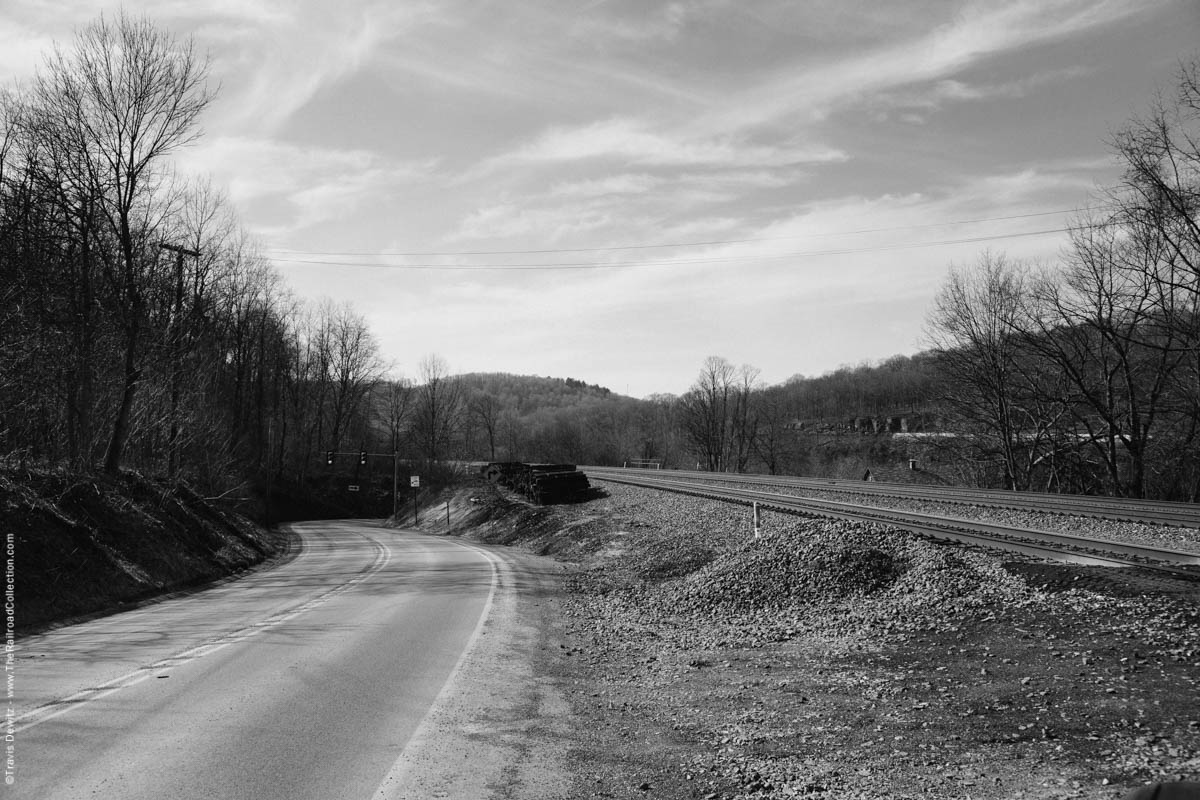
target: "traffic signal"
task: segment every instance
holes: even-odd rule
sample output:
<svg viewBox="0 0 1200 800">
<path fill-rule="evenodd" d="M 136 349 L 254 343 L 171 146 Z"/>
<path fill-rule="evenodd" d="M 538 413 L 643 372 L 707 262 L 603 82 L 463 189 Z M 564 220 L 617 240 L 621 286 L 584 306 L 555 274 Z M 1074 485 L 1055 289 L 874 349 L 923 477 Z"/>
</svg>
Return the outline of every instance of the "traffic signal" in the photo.
<svg viewBox="0 0 1200 800">
<path fill-rule="evenodd" d="M 360 462 L 359 460 L 360 465 L 367 465 L 367 451 L 360 451 Z"/>
<path fill-rule="evenodd" d="M 329 450 L 326 454 L 326 461 L 328 465 L 333 465 L 334 461 L 335 454 L 333 450 Z"/>
</svg>

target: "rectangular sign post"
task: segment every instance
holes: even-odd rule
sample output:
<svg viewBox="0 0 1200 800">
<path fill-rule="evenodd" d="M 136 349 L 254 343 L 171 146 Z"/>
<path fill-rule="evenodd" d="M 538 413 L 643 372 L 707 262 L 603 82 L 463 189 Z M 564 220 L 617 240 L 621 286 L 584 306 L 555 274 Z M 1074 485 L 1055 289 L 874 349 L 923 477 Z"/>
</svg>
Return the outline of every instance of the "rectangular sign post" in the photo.
<svg viewBox="0 0 1200 800">
<path fill-rule="evenodd" d="M 413 501 L 413 516 L 414 526 L 418 525 L 417 508 L 417 499 L 416 494 L 414 494 Z M 420 484 L 420 478 L 416 475 L 410 476 L 410 488 L 419 488 Z"/>
<path fill-rule="evenodd" d="M 753 502 L 753 524 L 754 536 L 756 540 L 760 538 L 760 524 L 759 507 L 757 502 Z"/>
</svg>

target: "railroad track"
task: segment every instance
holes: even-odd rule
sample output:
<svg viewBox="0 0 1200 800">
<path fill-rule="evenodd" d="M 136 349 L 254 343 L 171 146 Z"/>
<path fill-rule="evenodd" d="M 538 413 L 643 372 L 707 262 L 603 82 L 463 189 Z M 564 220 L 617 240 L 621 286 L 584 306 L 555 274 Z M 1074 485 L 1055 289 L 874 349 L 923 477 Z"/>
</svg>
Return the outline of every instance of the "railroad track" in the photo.
<svg viewBox="0 0 1200 800">
<path fill-rule="evenodd" d="M 1099 539 L 1065 533 L 1017 527 L 939 514 L 923 514 L 837 501 L 794 496 L 728 484 L 751 483 L 792 488 L 794 479 L 778 479 L 767 476 L 737 476 L 707 473 L 679 473 L 659 474 L 610 468 L 588 467 L 587 472 L 593 478 L 738 503 L 789 513 L 875 523 L 903 529 L 928 538 L 999 549 L 1039 558 L 1094 566 L 1149 569 L 1158 574 L 1200 583 L 1200 555 L 1150 545 Z M 934 500 L 938 497 L 913 492 L 906 497 Z M 697 475 L 707 476 L 708 480 L 697 479 Z"/>
<path fill-rule="evenodd" d="M 830 493 L 870 495 L 890 498 L 953 503 L 1097 518 L 1111 520 L 1200 528 L 1200 505 L 1188 503 L 997 490 L 972 490 L 953 487 L 927 486 L 871 481 L 683 471 L 671 471 L 658 476 L 670 475 L 674 479 L 789 488 L 797 490 Z M 627 473 L 631 471 L 614 468 L 587 467 L 588 472 Z"/>
</svg>

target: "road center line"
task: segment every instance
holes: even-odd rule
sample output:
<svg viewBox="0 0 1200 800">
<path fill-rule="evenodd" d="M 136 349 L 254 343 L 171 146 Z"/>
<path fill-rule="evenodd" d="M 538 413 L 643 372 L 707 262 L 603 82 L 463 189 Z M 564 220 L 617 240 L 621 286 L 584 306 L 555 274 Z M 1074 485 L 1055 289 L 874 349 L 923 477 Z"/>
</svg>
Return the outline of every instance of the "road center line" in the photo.
<svg viewBox="0 0 1200 800">
<path fill-rule="evenodd" d="M 351 579 L 312 598 L 298 606 L 278 612 L 258 622 L 219 636 L 209 641 L 143 666 L 98 686 L 85 689 L 67 697 L 52 701 L 16 717 L 13 733 L 18 733 L 138 683 L 164 670 L 181 666 L 294 619 L 369 579 L 387 566 L 391 562 L 392 552 L 389 546 L 364 534 L 359 534 L 374 546 L 375 554 L 371 564 Z"/>
</svg>

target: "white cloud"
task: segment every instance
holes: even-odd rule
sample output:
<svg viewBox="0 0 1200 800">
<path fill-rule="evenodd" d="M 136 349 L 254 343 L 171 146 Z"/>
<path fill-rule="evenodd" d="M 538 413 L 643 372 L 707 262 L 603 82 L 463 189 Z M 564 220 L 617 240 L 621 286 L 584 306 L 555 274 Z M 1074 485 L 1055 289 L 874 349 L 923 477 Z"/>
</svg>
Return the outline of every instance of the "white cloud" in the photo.
<svg viewBox="0 0 1200 800">
<path fill-rule="evenodd" d="M 596 179 L 560 183 L 551 187 L 548 193 L 551 197 L 601 197 L 615 195 L 642 194 L 661 185 L 665 179 L 646 174 L 626 174 L 613 175 Z"/>
<path fill-rule="evenodd" d="M 454 239 L 478 240 L 492 238 L 507 238 L 529 235 L 533 235 L 544 241 L 554 242 L 568 235 L 609 227 L 615 221 L 604 209 L 584 204 L 570 204 L 544 208 L 532 208 L 524 204 L 505 202 L 479 209 L 473 212 L 464 219 Z"/>
<path fill-rule="evenodd" d="M 271 133 L 276 131 L 297 111 L 305 106 L 320 90 L 356 73 L 378 54 L 380 49 L 436 17 L 435 6 L 424 3 L 365 3 L 355 7 L 314 2 L 301 5 L 275 5 L 275 12 L 260 19 L 242 15 L 232 29 L 242 34 L 225 43 L 229 50 L 220 63 L 233 65 L 221 75 L 228 96 L 222 105 L 226 117 L 223 124 L 232 130 Z"/>
<path fill-rule="evenodd" d="M 661 166 L 703 166 L 733 168 L 776 166 L 837 161 L 847 158 L 845 153 L 836 148 L 787 142 L 776 145 L 755 144 L 734 136 L 697 136 L 684 132 L 653 131 L 648 123 L 628 118 L 614 118 L 580 126 L 557 126 L 549 128 L 524 147 L 492 159 L 484 165 L 486 171 L 517 162 L 565 162 L 605 159 L 631 164 Z"/>
<path fill-rule="evenodd" d="M 568 29 L 568 35 L 575 40 L 594 46 L 614 40 L 624 43 L 643 44 L 658 41 L 672 41 L 678 38 L 688 22 L 698 15 L 704 13 L 700 5 L 715 5 L 711 3 L 691 3 L 671 2 L 660 8 L 646 11 L 647 4 L 637 4 L 634 17 L 613 14 L 608 16 L 593 14 L 581 15 L 572 22 Z"/>
<path fill-rule="evenodd" d="M 926 110 L 930 111 L 940 109 L 948 103 L 1003 99 L 1020 99 L 1039 89 L 1086 75 L 1089 71 L 1081 67 L 1072 67 L 1064 69 L 1037 73 L 1017 80 L 988 84 L 978 84 L 972 85 L 956 79 L 946 78 L 918 88 L 903 88 L 896 91 L 882 93 L 873 98 L 872 105 L 878 108 L 894 108 Z"/>
<path fill-rule="evenodd" d="M 436 168 L 436 160 L 397 161 L 366 150 L 345 150 L 288 144 L 268 139 L 233 136 L 225 136 L 207 140 L 183 153 L 181 163 L 188 172 L 212 175 L 217 182 L 226 186 L 235 205 L 246 208 L 261 200 L 285 201 L 291 209 L 288 222 L 273 227 L 271 231 L 276 237 L 320 221 L 343 217 L 412 182 L 426 180 Z"/>
<path fill-rule="evenodd" d="M 16 81 L 24 81 L 30 78 L 52 52 L 54 40 L 41 29 L 36 29 L 11 18 L 5 19 L 4 11 L 0 11 L 0 84 L 10 84 Z"/>
<path fill-rule="evenodd" d="M 745 95 L 742 100 L 705 117 L 704 129 L 728 132 L 791 120 L 821 120 L 837 107 L 859 102 L 898 87 L 946 79 L 981 59 L 1034 44 L 1067 38 L 1092 28 L 1109 25 L 1145 9 L 1130 0 L 1019 0 L 1007 3 L 971 2 L 952 21 L 911 39 L 878 47 L 868 52 L 811 67 L 792 65 Z"/>
</svg>

